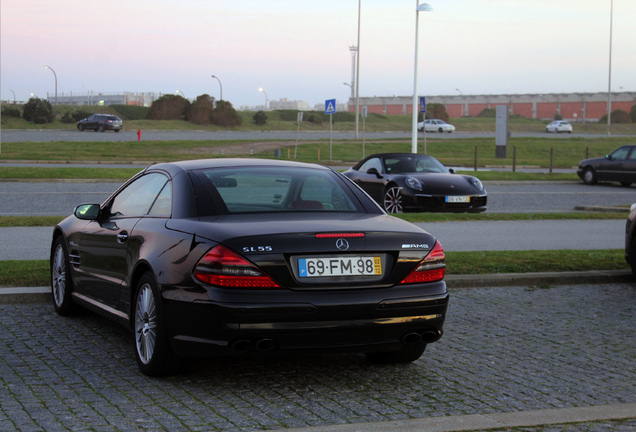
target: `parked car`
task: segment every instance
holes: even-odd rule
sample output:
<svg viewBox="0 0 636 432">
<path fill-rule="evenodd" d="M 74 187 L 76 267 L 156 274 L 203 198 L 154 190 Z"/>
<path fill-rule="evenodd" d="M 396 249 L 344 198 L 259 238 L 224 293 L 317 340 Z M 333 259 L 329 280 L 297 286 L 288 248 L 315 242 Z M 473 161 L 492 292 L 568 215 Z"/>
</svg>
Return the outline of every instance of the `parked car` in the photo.
<svg viewBox="0 0 636 432">
<path fill-rule="evenodd" d="M 448 301 L 443 248 L 434 236 L 414 225 L 386 214 L 372 199 L 337 171 L 322 166 L 284 161 L 249 159 L 217 159 L 163 163 L 148 167 L 126 182 L 102 204 L 83 204 L 54 228 L 50 259 L 53 305 L 60 315 L 72 314 L 81 306 L 108 317 L 134 330 L 134 351 L 140 371 L 148 375 L 161 375 L 177 371 L 185 357 L 308 350 L 364 352 L 370 361 L 384 363 L 412 362 L 421 356 L 427 344 L 438 340 L 442 335 Z"/>
<path fill-rule="evenodd" d="M 560 120 L 558 121 L 554 121 L 547 125 L 546 128 L 546 132 L 551 133 L 561 133 L 563 132 L 572 133 L 573 129 L 571 124 L 569 122 Z"/>
<path fill-rule="evenodd" d="M 123 128 L 123 122 L 117 115 L 103 114 L 93 114 L 87 118 L 80 120 L 77 124 L 78 131 L 91 130 L 102 132 L 106 130 L 111 130 L 118 132 Z"/>
<path fill-rule="evenodd" d="M 441 133 L 446 132 L 451 133 L 455 131 L 455 127 L 452 125 L 447 123 L 442 120 L 436 119 L 429 119 L 418 123 L 418 130 L 423 131 L 425 127 L 426 132 L 437 132 Z"/>
<path fill-rule="evenodd" d="M 487 202 L 487 193 L 480 180 L 472 176 L 455 174 L 453 170 L 449 170 L 437 160 L 430 156 L 407 153 L 386 153 L 371 155 L 343 173 L 366 192 L 389 213 L 400 213 L 409 211 L 482 212 L 486 210 Z"/>
<path fill-rule="evenodd" d="M 636 276 L 636 204 L 632 204 L 630 210 L 626 223 L 625 238 L 625 258 L 628 264 L 630 265 L 633 275 Z"/>
<path fill-rule="evenodd" d="M 626 187 L 636 181 L 636 145 L 627 145 L 619 148 L 602 158 L 587 159 L 580 162 L 578 167 L 577 174 L 586 184 L 593 185 L 600 181 L 615 181 Z"/>
</svg>

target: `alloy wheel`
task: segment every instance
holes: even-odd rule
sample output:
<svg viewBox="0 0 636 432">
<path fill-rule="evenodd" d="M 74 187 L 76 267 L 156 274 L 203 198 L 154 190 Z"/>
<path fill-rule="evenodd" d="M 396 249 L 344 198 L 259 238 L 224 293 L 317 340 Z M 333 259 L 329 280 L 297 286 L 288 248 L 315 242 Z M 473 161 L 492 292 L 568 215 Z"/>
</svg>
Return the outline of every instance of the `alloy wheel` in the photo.
<svg viewBox="0 0 636 432">
<path fill-rule="evenodd" d="M 65 253 L 61 244 L 58 244 L 54 253 L 53 264 L 51 267 L 52 291 L 55 303 L 58 307 L 62 307 L 66 291 L 66 272 L 67 270 Z"/>
<path fill-rule="evenodd" d="M 385 194 L 384 199 L 384 209 L 389 213 L 403 213 L 402 195 L 399 187 L 395 186 L 388 189 Z"/>
<path fill-rule="evenodd" d="M 156 346 L 157 336 L 157 310 L 154 295 L 150 284 L 145 283 L 140 289 L 137 299 L 135 311 L 135 334 L 136 348 L 140 359 L 142 363 L 147 364 L 152 360 Z"/>
</svg>

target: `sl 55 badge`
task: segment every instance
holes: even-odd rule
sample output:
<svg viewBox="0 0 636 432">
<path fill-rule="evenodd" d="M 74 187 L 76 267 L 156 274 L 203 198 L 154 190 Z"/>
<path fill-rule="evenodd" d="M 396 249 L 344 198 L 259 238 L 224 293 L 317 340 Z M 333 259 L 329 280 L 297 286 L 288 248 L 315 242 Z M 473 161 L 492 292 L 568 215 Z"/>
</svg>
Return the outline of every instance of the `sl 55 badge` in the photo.
<svg viewBox="0 0 636 432">
<path fill-rule="evenodd" d="M 271 246 L 251 246 L 247 247 L 243 247 L 243 251 L 244 253 L 257 252 L 269 252 L 273 250 Z"/>
</svg>

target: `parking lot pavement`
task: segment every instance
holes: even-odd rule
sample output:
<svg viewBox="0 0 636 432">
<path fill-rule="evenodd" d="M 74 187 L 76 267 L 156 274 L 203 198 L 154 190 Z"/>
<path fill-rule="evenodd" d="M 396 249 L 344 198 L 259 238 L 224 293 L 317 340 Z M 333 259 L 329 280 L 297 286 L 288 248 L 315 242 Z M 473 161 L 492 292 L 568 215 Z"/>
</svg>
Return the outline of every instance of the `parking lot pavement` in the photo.
<svg viewBox="0 0 636 432">
<path fill-rule="evenodd" d="M 371 365 L 360 355 L 306 355 L 294 357 L 236 358 L 194 361 L 186 374 L 155 380 L 139 373 L 132 353 L 132 333 L 89 312 L 71 319 L 57 316 L 49 303 L 0 304 L 0 430 L 35 431 L 87 430 L 106 431 L 167 430 L 245 431 L 316 427 L 325 428 L 341 425 L 342 430 L 390 430 L 395 424 L 445 418 L 466 419 L 532 411 L 607 406 L 632 407 L 636 400 L 636 338 L 636 288 L 631 284 L 557 286 L 546 289 L 524 287 L 453 289 L 445 335 L 440 342 L 430 345 L 422 358 L 411 365 Z M 545 431 L 633 430 L 636 411 L 631 420 L 617 420 L 611 416 L 592 422 L 582 416 L 572 430 L 559 426 L 541 426 L 519 429 Z"/>
</svg>

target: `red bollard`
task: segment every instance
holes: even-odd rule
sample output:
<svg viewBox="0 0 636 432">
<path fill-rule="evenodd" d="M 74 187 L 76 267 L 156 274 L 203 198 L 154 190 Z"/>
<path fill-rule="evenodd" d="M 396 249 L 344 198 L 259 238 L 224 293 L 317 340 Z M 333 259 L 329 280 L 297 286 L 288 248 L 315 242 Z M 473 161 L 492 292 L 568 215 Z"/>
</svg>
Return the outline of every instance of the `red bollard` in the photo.
<svg viewBox="0 0 636 432">
<path fill-rule="evenodd" d="M 138 141 L 141 141 L 141 137 L 142 131 L 140 130 L 137 131 Z"/>
</svg>

